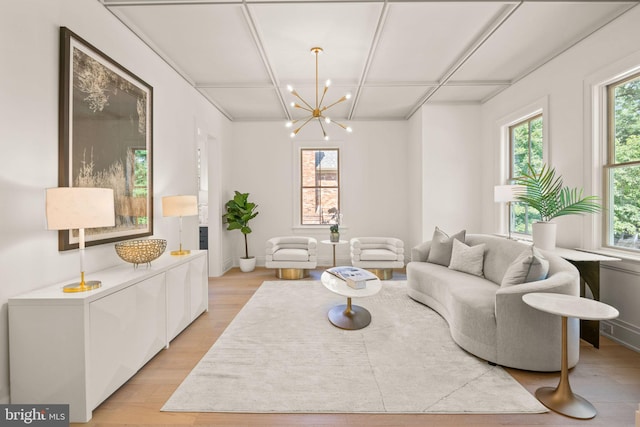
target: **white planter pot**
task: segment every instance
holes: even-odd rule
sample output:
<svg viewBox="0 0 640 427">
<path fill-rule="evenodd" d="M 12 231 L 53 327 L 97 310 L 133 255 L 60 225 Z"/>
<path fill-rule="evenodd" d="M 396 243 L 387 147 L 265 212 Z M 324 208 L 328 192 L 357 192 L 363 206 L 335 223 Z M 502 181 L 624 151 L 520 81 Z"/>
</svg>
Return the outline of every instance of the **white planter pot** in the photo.
<svg viewBox="0 0 640 427">
<path fill-rule="evenodd" d="M 247 258 L 240 258 L 239 261 L 240 270 L 243 272 L 250 272 L 254 270 L 256 265 L 256 258 L 254 257 L 251 257 Z"/>
<path fill-rule="evenodd" d="M 554 250 L 556 246 L 556 234 L 557 224 L 553 222 L 545 222 L 541 221 L 532 224 L 532 234 L 534 246 L 540 249 L 547 250 Z"/>
</svg>

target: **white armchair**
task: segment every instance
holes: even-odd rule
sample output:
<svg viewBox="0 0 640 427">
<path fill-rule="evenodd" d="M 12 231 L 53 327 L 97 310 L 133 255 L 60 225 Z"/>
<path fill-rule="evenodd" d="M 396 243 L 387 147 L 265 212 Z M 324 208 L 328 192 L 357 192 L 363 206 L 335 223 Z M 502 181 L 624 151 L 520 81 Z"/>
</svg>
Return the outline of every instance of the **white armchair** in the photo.
<svg viewBox="0 0 640 427">
<path fill-rule="evenodd" d="M 292 280 L 304 278 L 309 276 L 309 269 L 314 269 L 317 265 L 317 239 L 310 237 L 296 236 L 273 237 L 266 242 L 266 257 L 265 264 L 266 268 L 272 268 L 276 269 L 276 277 L 283 279 Z"/>
<path fill-rule="evenodd" d="M 404 268 L 404 244 L 402 240 L 390 237 L 360 237 L 350 239 L 350 247 L 351 261 L 353 266 L 369 270 L 375 274 L 382 280 L 391 279 L 394 268 Z"/>
</svg>

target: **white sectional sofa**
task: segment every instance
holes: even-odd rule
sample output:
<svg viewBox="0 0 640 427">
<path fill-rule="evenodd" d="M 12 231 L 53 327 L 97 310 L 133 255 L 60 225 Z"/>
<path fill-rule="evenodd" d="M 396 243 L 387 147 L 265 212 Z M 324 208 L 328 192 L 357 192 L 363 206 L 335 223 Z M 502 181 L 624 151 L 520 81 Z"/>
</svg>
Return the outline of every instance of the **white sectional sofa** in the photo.
<svg viewBox="0 0 640 427">
<path fill-rule="evenodd" d="M 467 351 L 492 363 L 508 367 L 536 371 L 557 371 L 561 369 L 561 318 L 532 308 L 522 301 L 522 295 L 532 292 L 548 292 L 579 296 L 579 275 L 577 270 L 567 261 L 551 253 L 541 251 L 535 252 L 548 262 L 548 273 L 543 280 L 514 284 L 514 271 L 522 269 L 522 260 L 534 249 L 529 245 L 496 236 L 475 234 L 461 237 L 467 245 L 483 253 L 480 263 L 481 275 L 454 270 L 456 261 L 460 267 L 460 258 L 439 263 L 429 262 L 432 241 L 426 242 L 412 249 L 411 261 L 407 266 L 408 294 L 412 298 L 434 309 L 448 322 L 451 334 L 455 342 Z M 579 354 L 579 320 L 570 318 L 568 322 L 568 356 L 569 368 L 577 365 Z M 436 244 L 436 249 L 442 255 L 442 238 Z M 477 245 L 484 245 L 483 250 Z"/>
</svg>

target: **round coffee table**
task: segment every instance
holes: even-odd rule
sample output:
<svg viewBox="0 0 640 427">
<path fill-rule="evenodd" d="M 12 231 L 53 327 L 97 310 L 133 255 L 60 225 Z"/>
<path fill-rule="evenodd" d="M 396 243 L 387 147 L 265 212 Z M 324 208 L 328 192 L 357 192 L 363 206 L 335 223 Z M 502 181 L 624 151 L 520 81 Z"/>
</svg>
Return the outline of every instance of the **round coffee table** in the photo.
<svg viewBox="0 0 640 427">
<path fill-rule="evenodd" d="M 352 298 L 356 298 L 372 296 L 378 293 L 381 288 L 381 281 L 377 279 L 366 280 L 366 287 L 362 289 L 354 289 L 347 285 L 345 281 L 325 271 L 321 276 L 321 282 L 326 288 L 335 293 L 342 296 L 347 297 L 347 304 L 343 304 L 333 307 L 328 313 L 328 318 L 333 325 L 342 329 L 351 330 L 361 329 L 369 325 L 371 321 L 371 315 L 369 311 L 363 307 L 352 304 Z"/>
<path fill-rule="evenodd" d="M 618 310 L 602 302 L 575 296 L 551 293 L 529 293 L 522 296 L 522 300 L 528 305 L 536 309 L 549 313 L 561 316 L 562 322 L 562 355 L 560 380 L 557 387 L 542 387 L 537 390 L 535 395 L 546 407 L 564 415 L 580 419 L 589 419 L 594 417 L 597 412 L 593 405 L 582 397 L 572 392 L 569 382 L 568 371 L 567 330 L 567 318 L 571 317 L 590 320 L 603 320 L 616 318 L 619 314 Z"/>
</svg>

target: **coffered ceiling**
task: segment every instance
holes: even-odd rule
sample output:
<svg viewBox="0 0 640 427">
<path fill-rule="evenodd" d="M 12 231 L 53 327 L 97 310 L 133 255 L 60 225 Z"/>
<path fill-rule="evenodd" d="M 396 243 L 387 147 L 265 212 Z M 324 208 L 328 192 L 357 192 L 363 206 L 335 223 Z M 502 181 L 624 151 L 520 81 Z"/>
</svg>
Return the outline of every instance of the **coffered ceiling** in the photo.
<svg viewBox="0 0 640 427">
<path fill-rule="evenodd" d="M 288 105 L 294 99 L 285 87 L 290 83 L 311 104 L 315 98 L 315 58 L 309 50 L 316 45 L 325 50 L 319 57 L 319 78 L 321 86 L 330 77 L 332 84 L 327 93 L 325 105 L 339 99 L 347 91 L 354 96 L 327 111 L 332 118 L 339 120 L 406 120 L 425 103 L 482 103 L 638 4 L 634 1 L 431 1 L 244 0 L 98 0 L 162 57 L 226 116 L 233 121 L 264 120 L 284 120 L 303 116 Z"/>
</svg>

